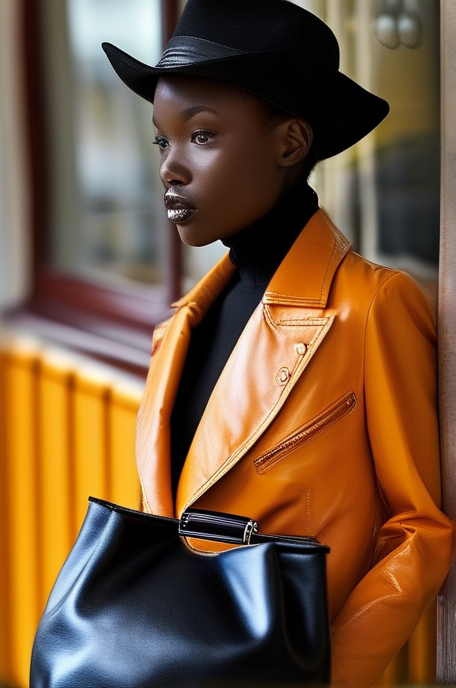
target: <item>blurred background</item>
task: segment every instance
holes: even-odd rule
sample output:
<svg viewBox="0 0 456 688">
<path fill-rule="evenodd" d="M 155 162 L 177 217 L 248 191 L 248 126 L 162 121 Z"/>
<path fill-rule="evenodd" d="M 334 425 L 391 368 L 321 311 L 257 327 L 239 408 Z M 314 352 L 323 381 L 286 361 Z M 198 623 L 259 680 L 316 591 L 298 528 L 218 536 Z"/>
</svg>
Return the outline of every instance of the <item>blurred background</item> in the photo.
<svg viewBox="0 0 456 688">
<path fill-rule="evenodd" d="M 80 527 L 89 493 L 138 507 L 139 495 L 134 462 L 134 423 L 148 365 L 152 328 L 169 313 L 169 304 L 197 281 L 225 250 L 220 243 L 197 249 L 182 246 L 164 214 L 151 121 L 151 106 L 130 92 L 116 77 L 99 44 L 108 40 L 150 65 L 156 63 L 185 3 L 180 0 L 0 0 L 0 500 L 0 678 L 19 688 L 26 688 L 32 638 L 52 583 Z M 319 165 L 310 180 L 325 208 L 359 253 L 374 261 L 407 270 L 416 277 L 436 305 L 439 255 L 440 170 L 440 0 L 295 0 L 327 21 L 340 39 L 342 71 L 390 102 L 391 114 L 375 131 L 348 151 Z M 435 617 L 432 609 L 412 640 L 378 684 L 432 683 L 435 675 Z"/>
</svg>

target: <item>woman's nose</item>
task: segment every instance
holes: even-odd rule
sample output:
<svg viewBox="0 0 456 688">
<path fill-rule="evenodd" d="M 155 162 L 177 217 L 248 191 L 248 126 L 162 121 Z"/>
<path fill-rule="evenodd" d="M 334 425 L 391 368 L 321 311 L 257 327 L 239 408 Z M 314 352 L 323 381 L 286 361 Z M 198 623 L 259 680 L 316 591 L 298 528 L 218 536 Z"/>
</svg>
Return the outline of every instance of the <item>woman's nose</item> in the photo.
<svg viewBox="0 0 456 688">
<path fill-rule="evenodd" d="M 188 184 L 190 180 L 190 172 L 187 166 L 179 158 L 179 154 L 170 150 L 167 154 L 165 159 L 162 160 L 160 167 L 160 176 L 163 183 L 167 186 L 175 186 Z"/>
</svg>

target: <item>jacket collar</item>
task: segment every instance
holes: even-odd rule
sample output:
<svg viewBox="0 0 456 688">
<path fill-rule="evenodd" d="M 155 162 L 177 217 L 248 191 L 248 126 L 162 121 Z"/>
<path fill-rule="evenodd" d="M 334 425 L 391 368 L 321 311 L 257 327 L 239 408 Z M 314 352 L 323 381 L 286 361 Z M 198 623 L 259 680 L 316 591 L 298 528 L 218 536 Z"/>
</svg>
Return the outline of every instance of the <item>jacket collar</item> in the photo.
<svg viewBox="0 0 456 688">
<path fill-rule="evenodd" d="M 324 210 L 320 209 L 310 220 L 298 237 L 271 280 L 264 297 L 263 302 L 272 305 L 284 305 L 313 308 L 325 308 L 327 303 L 330 288 L 333 277 L 341 261 L 351 246 L 348 241 L 333 224 Z"/>
</svg>

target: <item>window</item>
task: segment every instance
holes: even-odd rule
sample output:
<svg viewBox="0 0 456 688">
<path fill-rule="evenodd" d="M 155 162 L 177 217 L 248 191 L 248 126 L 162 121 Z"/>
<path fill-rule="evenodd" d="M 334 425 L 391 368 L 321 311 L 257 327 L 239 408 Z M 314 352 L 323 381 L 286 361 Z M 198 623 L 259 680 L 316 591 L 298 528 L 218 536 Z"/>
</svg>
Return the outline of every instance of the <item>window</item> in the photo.
<svg viewBox="0 0 456 688">
<path fill-rule="evenodd" d="M 157 171 L 156 149 L 152 147 L 151 105 L 131 95 L 114 72 L 101 48 L 103 39 L 115 43 L 145 62 L 155 64 L 161 54 L 160 5 L 149 0 L 130 0 L 127 11 L 122 0 L 67 0 L 57 5 L 47 0 L 44 4 L 44 43 L 46 47 L 47 101 L 53 105 L 50 111 L 52 134 L 49 138 L 52 193 L 50 200 L 51 217 L 49 259 L 54 268 L 102 284 L 128 284 L 132 281 L 148 284 L 160 284 L 163 248 L 160 234 L 165 223 L 161 200 L 161 187 Z"/>
<path fill-rule="evenodd" d="M 425 286 L 430 283 L 434 292 L 438 273 L 440 183 L 440 89 L 439 3 L 435 0 L 326 0 L 313 3 L 338 36 L 341 47 L 341 69 L 365 87 L 388 100 L 391 106 L 391 113 L 376 130 L 354 147 L 317 168 L 315 183 L 320 192 L 320 199 L 335 221 L 349 237 L 356 249 L 371 260 L 410 271 Z"/>
<path fill-rule="evenodd" d="M 34 243 L 34 288 L 30 303 L 14 316 L 17 322 L 38 333 L 143 374 L 148 367 L 151 331 L 156 322 L 167 315 L 170 301 L 181 293 L 181 259 L 179 242 L 169 226 L 162 208 L 162 196 L 152 142 L 151 106 L 132 96 L 113 72 L 100 46 L 102 40 L 111 41 L 149 63 L 156 62 L 175 25 L 179 10 L 178 0 L 133 0 L 127 5 L 121 0 L 23 0 L 23 32 L 32 188 Z"/>
</svg>

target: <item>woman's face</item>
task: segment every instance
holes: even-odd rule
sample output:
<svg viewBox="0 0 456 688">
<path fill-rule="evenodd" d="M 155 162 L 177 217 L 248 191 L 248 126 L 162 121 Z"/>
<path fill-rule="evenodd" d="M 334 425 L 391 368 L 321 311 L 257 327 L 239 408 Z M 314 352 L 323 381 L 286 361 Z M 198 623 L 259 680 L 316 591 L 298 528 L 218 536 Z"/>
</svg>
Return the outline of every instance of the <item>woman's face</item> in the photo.
<svg viewBox="0 0 456 688">
<path fill-rule="evenodd" d="M 174 76 L 159 79 L 155 95 L 153 120 L 156 131 L 156 142 L 161 152 L 160 175 L 166 189 L 165 202 L 169 220 L 177 226 L 182 242 L 194 246 L 202 246 L 219 239 L 228 238 L 263 216 L 276 204 L 288 181 L 287 168 L 280 164 L 279 121 L 284 121 L 282 116 L 266 118 L 260 100 L 236 88 L 214 80 L 190 77 Z"/>
</svg>

